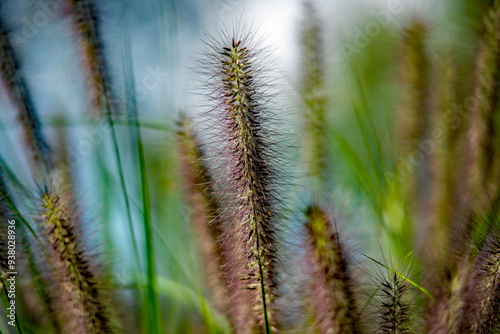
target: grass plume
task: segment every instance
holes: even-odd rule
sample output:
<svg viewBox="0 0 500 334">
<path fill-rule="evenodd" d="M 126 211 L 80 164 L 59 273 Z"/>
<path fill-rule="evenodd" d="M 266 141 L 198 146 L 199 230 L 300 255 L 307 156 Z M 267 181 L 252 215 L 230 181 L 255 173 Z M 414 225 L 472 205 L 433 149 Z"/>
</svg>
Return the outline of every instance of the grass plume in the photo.
<svg viewBox="0 0 500 334">
<path fill-rule="evenodd" d="M 466 326 L 465 332 L 471 333 L 493 333 L 500 329 L 500 235 L 498 230 L 496 228 L 486 239 L 483 247 L 480 251 L 474 262 L 473 269 L 468 281 L 469 285 L 467 293 L 466 303 L 467 307 L 465 312 L 468 325 Z"/>
<path fill-rule="evenodd" d="M 313 320 L 311 331 L 316 333 L 357 333 L 355 322 L 356 313 L 351 284 L 352 282 L 348 272 L 346 260 L 342 250 L 338 233 L 323 210 L 315 205 L 306 209 L 307 220 L 306 225 L 307 234 L 306 238 L 307 242 L 306 251 L 309 269 L 310 285 L 308 301 Z"/>
<path fill-rule="evenodd" d="M 473 197 L 471 199 L 475 205 L 487 209 L 493 201 L 494 197 L 498 194 L 500 186 L 500 180 L 495 180 L 494 158 L 498 149 L 493 146 L 494 138 L 500 136 L 498 129 L 494 127 L 494 118 L 500 107 L 498 103 L 499 94 L 497 88 L 500 77 L 500 38 L 498 34 L 500 27 L 500 1 L 495 0 L 492 6 L 485 15 L 483 37 L 479 48 L 477 61 L 474 94 L 477 98 L 475 106 L 472 112 L 468 137 L 469 145 L 468 149 L 470 169 L 470 193 Z"/>
<path fill-rule="evenodd" d="M 267 107 L 270 102 L 270 97 L 266 90 L 266 69 L 262 64 L 262 58 L 266 55 L 252 41 L 252 34 L 246 33 L 227 35 L 220 33 L 221 40 L 209 37 L 207 43 L 207 57 L 203 65 L 206 77 L 207 97 L 214 107 L 208 113 L 221 125 L 214 134 L 226 157 L 220 178 L 215 181 L 220 182 L 225 190 L 221 197 L 227 210 L 227 221 L 231 222 L 227 232 L 232 235 L 229 248 L 234 251 L 243 250 L 243 267 L 237 270 L 238 280 L 243 283 L 243 287 L 235 287 L 236 291 L 245 288 L 247 297 L 245 301 L 251 311 L 245 316 L 241 325 L 236 331 L 243 333 L 271 333 L 276 323 L 273 303 L 277 292 L 276 268 L 277 234 L 276 219 L 279 215 L 273 180 L 276 176 L 273 164 L 278 153 L 272 151 L 272 143 L 268 134 L 269 111 Z"/>
<path fill-rule="evenodd" d="M 17 118 L 22 128 L 23 138 L 31 168 L 34 176 L 39 177 L 44 175 L 50 170 L 52 162 L 51 162 L 49 146 L 42 133 L 39 120 L 30 95 L 27 84 L 22 75 L 20 69 L 19 60 L 9 38 L 8 31 L 3 21 L 0 18 L 0 75 L 6 90 L 13 105 L 17 112 Z"/>
<path fill-rule="evenodd" d="M 70 15 L 73 28 L 80 46 L 80 55 L 82 63 L 82 67 L 85 72 L 89 95 L 92 108 L 92 116 L 108 116 L 114 112 L 114 103 L 111 92 L 111 87 L 109 81 L 108 69 L 106 63 L 99 28 L 99 20 L 96 12 L 95 3 L 91 0 L 67 0 L 67 4 Z"/>
<path fill-rule="evenodd" d="M 406 281 L 401 278 L 396 272 L 391 272 L 383 281 L 381 285 L 381 292 L 378 306 L 379 320 L 379 328 L 377 333 L 386 333 L 397 334 L 410 333 L 410 312 L 411 308 L 407 299 L 408 286 Z"/>
<path fill-rule="evenodd" d="M 83 245 L 79 239 L 76 224 L 77 218 L 72 205 L 63 194 L 57 193 L 48 188 L 40 192 L 41 215 L 40 219 L 54 253 L 55 261 L 63 278 L 62 287 L 63 291 L 67 291 L 70 302 L 66 307 L 72 310 L 66 330 L 76 330 L 80 333 L 107 333 L 112 332 L 111 324 L 105 300 L 106 296 L 96 275 L 93 271 L 84 249 Z"/>
<path fill-rule="evenodd" d="M 309 167 L 308 175 L 320 181 L 324 180 L 326 176 L 327 148 L 325 136 L 326 136 L 326 104 L 325 69 L 323 31 L 319 18 L 313 3 L 309 1 L 303 2 L 304 14 L 302 25 L 301 43 L 302 53 L 301 93 L 304 112 L 303 118 L 304 124 L 306 159 Z"/>
</svg>

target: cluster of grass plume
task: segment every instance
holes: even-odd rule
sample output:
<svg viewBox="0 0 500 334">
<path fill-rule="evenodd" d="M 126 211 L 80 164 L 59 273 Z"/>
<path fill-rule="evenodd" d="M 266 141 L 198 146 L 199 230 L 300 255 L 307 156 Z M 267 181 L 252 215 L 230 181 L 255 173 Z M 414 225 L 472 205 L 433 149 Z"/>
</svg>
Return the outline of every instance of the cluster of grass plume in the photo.
<svg viewBox="0 0 500 334">
<path fill-rule="evenodd" d="M 86 247 L 80 238 L 77 223 L 79 219 L 74 202 L 74 194 L 68 194 L 60 182 L 54 181 L 59 173 L 59 166 L 55 164 L 52 153 L 44 136 L 26 84 L 21 73 L 19 63 L 2 19 L 0 29 L 2 81 L 17 112 L 23 135 L 33 178 L 40 184 L 53 184 L 50 188 L 40 192 L 38 202 L 31 196 L 25 198 L 25 202 L 32 202 L 26 206 L 37 207 L 41 210 L 37 226 L 33 228 L 25 217 L 32 214 L 18 212 L 15 204 L 20 198 L 7 196 L 7 191 L 2 186 L 2 211 L 6 206 L 15 213 L 9 216 L 14 220 L 20 221 L 27 227 L 16 225 L 17 267 L 23 275 L 30 275 L 32 278 L 31 291 L 28 283 L 22 284 L 18 291 L 22 293 L 38 295 L 29 297 L 31 303 L 40 301 L 46 317 L 51 323 L 55 332 L 107 333 L 113 331 L 109 318 L 107 293 L 103 288 L 101 279 L 94 270 L 94 265 L 86 255 Z M 48 266 L 39 261 L 33 252 L 33 246 L 42 248 L 43 260 L 48 261 Z M 33 234 L 38 244 L 32 245 L 34 239 L 25 235 L 28 231 Z M 36 233 L 45 234 L 44 242 Z M 18 325 L 17 331 L 22 333 L 22 328 Z M 12 185 L 19 185 L 17 179 Z M 20 301 L 26 300 L 20 297 Z"/>
</svg>

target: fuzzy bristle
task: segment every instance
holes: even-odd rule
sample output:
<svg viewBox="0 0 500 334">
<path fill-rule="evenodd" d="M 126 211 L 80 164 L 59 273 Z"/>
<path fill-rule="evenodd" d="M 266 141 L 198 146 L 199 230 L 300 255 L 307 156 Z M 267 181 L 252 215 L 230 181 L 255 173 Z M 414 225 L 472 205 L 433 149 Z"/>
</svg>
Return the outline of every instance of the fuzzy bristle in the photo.
<svg viewBox="0 0 500 334">
<path fill-rule="evenodd" d="M 5 196 L 8 194 L 1 173 L 0 175 L 0 277 L 3 278 L 5 273 L 9 271 L 8 268 L 8 245 L 7 241 L 8 239 L 8 222 L 10 214 L 8 206 L 6 202 Z"/>
<path fill-rule="evenodd" d="M 500 235 L 496 231 L 487 237 L 484 247 L 479 253 L 475 260 L 473 272 L 469 280 L 469 287 L 466 313 L 468 321 L 466 332 L 471 333 L 493 333 L 500 330 Z"/>
<path fill-rule="evenodd" d="M 67 292 L 71 305 L 65 306 L 75 310 L 69 313 L 70 319 L 67 326 L 80 333 L 108 333 L 112 331 L 105 300 L 107 295 L 101 290 L 99 281 L 92 270 L 76 230 L 76 218 L 69 202 L 65 199 L 64 194 L 58 194 L 50 190 L 46 190 L 41 193 L 41 222 L 46 232 L 47 238 L 54 252 L 54 260 L 62 277 L 63 291 Z"/>
<path fill-rule="evenodd" d="M 406 282 L 395 273 L 391 273 L 382 283 L 381 288 L 381 294 L 378 307 L 379 319 L 379 328 L 378 333 L 386 333 L 397 334 L 410 333 L 410 312 L 411 308 L 408 302 L 407 297 L 408 286 Z"/>
<path fill-rule="evenodd" d="M 42 176 L 51 169 L 50 149 L 42 134 L 39 120 L 30 96 L 26 82 L 20 72 L 19 63 L 12 45 L 9 38 L 7 30 L 1 19 L 0 22 L 0 74 L 4 85 L 12 103 L 17 111 L 17 117 L 20 124 L 21 124 L 24 143 L 27 149 L 30 166 L 34 176 Z"/>
<path fill-rule="evenodd" d="M 307 260 L 309 268 L 310 286 L 308 297 L 308 308 L 310 308 L 312 320 L 311 332 L 318 333 L 356 333 L 355 320 L 356 313 L 351 286 L 351 280 L 340 242 L 338 232 L 333 229 L 330 220 L 321 208 L 314 206 L 307 208 L 306 214 L 307 220 L 306 224 L 307 234 L 306 240 L 307 246 Z"/>
</svg>

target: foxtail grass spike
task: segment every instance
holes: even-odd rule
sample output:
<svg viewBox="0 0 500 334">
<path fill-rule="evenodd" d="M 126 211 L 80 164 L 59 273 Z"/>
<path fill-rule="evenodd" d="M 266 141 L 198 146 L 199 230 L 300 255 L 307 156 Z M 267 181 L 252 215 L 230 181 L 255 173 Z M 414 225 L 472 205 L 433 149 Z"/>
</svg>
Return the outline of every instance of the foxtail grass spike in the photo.
<svg viewBox="0 0 500 334">
<path fill-rule="evenodd" d="M 465 313 L 465 303 L 466 291 L 470 274 L 470 264 L 468 259 L 463 259 L 457 264 L 456 268 L 446 268 L 447 274 L 438 285 L 440 290 L 436 299 L 431 301 L 430 307 L 427 311 L 426 322 L 426 333 L 433 334 L 460 334 L 464 332 L 462 328 L 464 323 Z"/>
<path fill-rule="evenodd" d="M 406 159 L 417 147 L 418 141 L 424 136 L 429 118 L 428 95 L 429 84 L 428 77 L 428 70 L 429 62 L 427 58 L 425 47 L 426 27 L 421 21 L 414 19 L 404 31 L 403 40 L 402 59 L 401 70 L 404 87 L 403 98 L 401 109 L 398 115 L 398 131 L 397 135 L 400 154 Z"/>
<path fill-rule="evenodd" d="M 485 18 L 483 39 L 478 52 L 474 93 L 477 101 L 472 113 L 468 137 L 469 142 L 470 186 L 469 190 L 473 197 L 470 201 L 476 206 L 487 210 L 500 188 L 499 180 L 493 180 L 497 171 L 493 170 L 495 163 L 493 159 L 498 149 L 493 146 L 495 136 L 500 138 L 500 131 L 494 128 L 494 115 L 499 112 L 500 108 L 498 101 L 499 96 L 498 85 L 500 78 L 500 37 L 498 33 L 500 29 L 500 1 L 495 0 L 493 6 L 489 10 Z"/>
<path fill-rule="evenodd" d="M 301 46 L 302 50 L 302 84 L 301 91 L 304 108 L 304 128 L 305 138 L 306 156 L 309 167 L 308 175 L 321 182 L 326 177 L 327 148 L 325 136 L 326 134 L 325 124 L 326 120 L 326 102 L 325 71 L 323 30 L 316 11 L 313 5 L 310 1 L 304 1 L 304 18 L 302 24 Z"/>
<path fill-rule="evenodd" d="M 188 199 L 193 211 L 192 216 L 192 224 L 198 238 L 203 257 L 203 262 L 208 281 L 212 294 L 212 299 L 219 309 L 226 313 L 230 310 L 228 302 L 228 282 L 224 270 L 228 265 L 223 243 L 223 226 L 220 220 L 220 208 L 214 197 L 213 182 L 206 166 L 206 161 L 202 153 L 200 145 L 194 136 L 190 121 L 185 117 L 181 123 L 181 128 L 178 134 L 179 155 L 181 163 L 181 171 Z"/>
<path fill-rule="evenodd" d="M 430 85 L 429 78 L 429 62 L 426 49 L 427 27 L 421 20 L 415 18 L 410 21 L 404 32 L 403 38 L 401 72 L 402 86 L 402 99 L 400 109 L 396 118 L 397 168 L 401 174 L 406 174 L 407 176 L 402 185 L 402 191 L 406 198 L 411 198 L 407 203 L 410 217 L 415 217 L 413 221 L 419 221 L 419 224 L 415 224 L 413 233 L 416 237 L 416 246 L 421 254 L 424 250 L 428 223 L 431 218 L 427 209 L 429 199 L 428 186 L 431 174 L 430 155 L 426 151 L 419 160 L 420 149 L 419 145 L 430 137 L 430 120 L 431 114 L 429 98 Z"/>
<path fill-rule="evenodd" d="M 71 206 L 71 202 L 64 193 L 59 193 L 47 188 L 40 193 L 41 216 L 40 221 L 44 228 L 49 243 L 53 249 L 55 261 L 63 278 L 61 290 L 67 293 L 68 303 L 64 308 L 72 311 L 67 315 L 71 318 L 66 325 L 66 331 L 82 333 L 108 333 L 112 331 L 105 294 L 96 275 L 93 271 L 85 253 L 84 247 L 78 237 L 76 223 L 77 219 L 75 211 Z"/>
<path fill-rule="evenodd" d="M 19 69 L 19 62 L 9 38 L 7 30 L 1 19 L 0 21 L 0 74 L 4 85 L 12 103 L 17 112 L 17 119 L 21 125 L 24 143 L 26 147 L 31 169 L 35 177 L 43 176 L 50 170 L 51 166 L 50 149 L 42 133 L 38 116 L 32 102 L 27 85 Z"/>
<path fill-rule="evenodd" d="M 349 275 L 345 255 L 341 246 L 338 233 L 334 228 L 326 214 L 322 209 L 316 206 L 311 206 L 306 211 L 307 220 L 306 225 L 307 234 L 306 239 L 307 246 L 306 251 L 307 262 L 310 267 L 308 271 L 310 279 L 307 308 L 311 311 L 312 325 L 310 329 L 312 333 L 357 333 L 355 322 L 356 313 L 351 284 L 351 279 Z"/>
<path fill-rule="evenodd" d="M 411 308 L 407 299 L 407 282 L 403 280 L 400 276 L 395 273 L 390 273 L 382 283 L 381 288 L 381 294 L 378 307 L 379 323 L 379 329 L 376 333 L 386 333 L 397 334 L 410 333 L 410 312 Z"/>
<path fill-rule="evenodd" d="M 439 104 L 439 112 L 437 116 L 437 129 L 441 129 L 442 133 L 437 134 L 433 139 L 437 144 L 436 152 L 433 163 L 433 181 L 435 185 L 433 189 L 433 214 L 432 225 L 429 238 L 434 240 L 429 245 L 429 249 L 428 253 L 430 257 L 428 262 L 431 263 L 435 260 L 444 260 L 444 257 L 439 258 L 439 254 L 447 254 L 442 250 L 447 250 L 449 246 L 454 247 L 450 243 L 452 229 L 457 227 L 453 218 L 455 213 L 454 209 L 457 203 L 456 192 L 456 188 L 457 177 L 456 166 L 459 161 L 460 153 L 458 149 L 461 132 L 461 127 L 456 127 L 451 121 L 457 117 L 457 108 L 454 106 L 458 98 L 457 93 L 457 83 L 456 72 L 457 68 L 454 64 L 454 57 L 451 49 L 447 48 L 440 60 L 441 64 L 439 92 L 440 99 Z"/>
<path fill-rule="evenodd" d="M 469 286 L 466 303 L 467 307 L 465 312 L 468 325 L 464 331 L 468 333 L 494 333 L 500 329 L 500 234 L 498 229 L 494 229 L 490 235 L 486 239 L 483 247 L 475 259 L 472 274 L 469 279 Z"/>
<path fill-rule="evenodd" d="M 268 71 L 262 64 L 265 57 L 264 51 L 251 42 L 251 34 L 245 33 L 228 36 L 220 32 L 221 41 L 208 37 L 207 48 L 208 55 L 204 63 L 204 74 L 209 79 L 206 83 L 207 97 L 214 105 L 209 114 L 221 127 L 211 131 L 222 148 L 218 148 L 214 157 L 221 161 L 221 153 L 226 155 L 225 165 L 221 167 L 221 175 L 216 181 L 220 183 L 219 188 L 224 189 L 220 196 L 225 202 L 224 207 L 227 211 L 227 220 L 230 224 L 227 235 L 229 251 L 236 253 L 243 252 L 242 268 L 227 268 L 238 276 L 234 278 L 236 294 L 243 288 L 247 297 L 239 301 L 247 304 L 249 311 L 239 319 L 236 331 L 243 333 L 274 333 L 276 323 L 274 301 L 277 293 L 276 260 L 277 255 L 276 226 L 279 208 L 274 191 L 276 173 L 273 166 L 280 152 L 272 150 L 274 137 L 267 132 L 270 113 L 268 106 L 271 97 L 267 92 L 268 87 L 264 86 Z"/>
<path fill-rule="evenodd" d="M 92 116 L 96 117 L 100 116 L 104 116 L 108 117 L 115 112 L 115 107 L 111 90 L 108 71 L 104 55 L 103 46 L 99 30 L 99 20 L 96 14 L 95 3 L 91 0 L 65 0 L 70 13 L 73 29 L 79 43 L 83 71 L 85 71 L 92 109 Z"/>
</svg>

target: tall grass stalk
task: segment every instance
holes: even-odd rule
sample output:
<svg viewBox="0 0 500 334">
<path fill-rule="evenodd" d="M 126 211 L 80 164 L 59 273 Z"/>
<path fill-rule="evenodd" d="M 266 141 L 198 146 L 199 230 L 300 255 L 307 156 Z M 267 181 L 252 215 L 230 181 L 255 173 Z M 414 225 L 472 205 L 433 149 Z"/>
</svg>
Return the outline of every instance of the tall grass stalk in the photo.
<svg viewBox="0 0 500 334">
<path fill-rule="evenodd" d="M 52 189 L 46 188 L 40 192 L 40 207 L 41 211 L 40 222 L 44 228 L 47 238 L 51 244 L 55 260 L 62 276 L 62 285 L 58 288 L 68 292 L 68 305 L 63 306 L 68 312 L 68 320 L 65 325 L 68 332 L 76 330 L 82 333 L 108 333 L 112 331 L 111 322 L 105 293 L 100 281 L 94 272 L 79 238 L 77 225 L 78 217 L 72 206 L 71 201 L 64 193 L 55 193 Z"/>
<path fill-rule="evenodd" d="M 477 98 L 476 104 L 472 113 L 468 137 L 469 144 L 468 148 L 470 169 L 469 180 L 469 193 L 473 197 L 468 199 L 477 206 L 487 210 L 492 204 L 500 189 L 500 180 L 494 178 L 497 173 L 493 168 L 495 164 L 492 158 L 498 150 L 493 145 L 495 137 L 499 137 L 498 129 L 494 127 L 495 117 L 500 107 L 498 103 L 499 93 L 496 85 L 500 79 L 500 38 L 498 34 L 500 27 L 500 1 L 495 0 L 491 7 L 484 17 L 484 30 L 482 40 L 478 52 L 474 93 Z"/>
<path fill-rule="evenodd" d="M 201 64 L 203 73 L 208 80 L 205 84 L 208 102 L 212 103 L 213 109 L 209 111 L 213 117 L 221 126 L 211 131 L 226 156 L 224 168 L 216 180 L 225 191 L 220 194 L 224 202 L 223 206 L 230 224 L 228 230 L 231 235 L 228 242 L 229 252 L 238 253 L 240 248 L 243 252 L 242 269 L 230 268 L 236 273 L 234 290 L 239 294 L 242 288 L 246 290 L 246 297 L 240 302 L 247 303 L 250 311 L 240 320 L 236 331 L 240 333 L 270 333 L 275 330 L 276 322 L 274 304 L 277 291 L 276 269 L 277 263 L 276 219 L 279 215 L 277 198 L 275 197 L 273 180 L 276 176 L 273 163 L 277 158 L 278 151 L 272 151 L 272 137 L 267 134 L 269 124 L 270 112 L 267 108 L 271 102 L 266 90 L 266 68 L 261 64 L 266 54 L 254 44 L 250 33 L 239 33 L 227 34 L 220 31 L 219 39 L 208 37 L 206 58 Z M 238 281 L 243 282 L 242 287 Z"/>
</svg>

